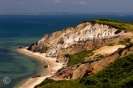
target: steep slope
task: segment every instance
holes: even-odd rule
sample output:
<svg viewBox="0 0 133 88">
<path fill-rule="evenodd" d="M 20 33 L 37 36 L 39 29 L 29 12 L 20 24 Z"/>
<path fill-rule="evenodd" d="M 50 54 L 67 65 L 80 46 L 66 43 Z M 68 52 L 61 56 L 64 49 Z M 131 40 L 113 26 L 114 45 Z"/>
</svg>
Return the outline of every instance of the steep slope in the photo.
<svg viewBox="0 0 133 88">
<path fill-rule="evenodd" d="M 67 67 L 63 68 L 56 73 L 52 78 L 55 80 L 65 80 L 65 79 L 69 80 L 73 80 L 81 78 L 87 75 L 92 75 L 97 73 L 102 70 L 106 67 L 111 63 L 122 57 L 126 56 L 130 54 L 132 54 L 133 50 L 133 44 L 130 44 L 128 45 L 124 48 L 119 49 L 116 51 L 112 53 L 111 54 L 104 57 L 100 57 L 94 58 L 88 61 L 83 62 L 73 66 L 69 67 Z"/>
<path fill-rule="evenodd" d="M 36 43 L 31 45 L 31 46 L 27 49 L 35 52 L 46 53 L 47 58 L 48 57 L 57 57 L 57 61 L 66 62 L 67 64 L 68 59 L 64 56 L 67 54 L 74 54 L 80 52 L 80 51 L 89 50 L 95 49 L 100 47 L 103 46 L 120 41 L 124 39 L 130 38 L 132 35 L 132 33 L 126 33 L 126 32 L 122 30 L 122 31 L 119 30 L 106 25 L 101 24 L 91 21 L 89 21 L 81 24 L 74 28 L 68 28 L 62 31 L 60 31 L 53 33 L 49 35 L 46 35 L 40 40 Z"/>
<path fill-rule="evenodd" d="M 51 79 L 48 79 L 46 80 L 36 87 L 37 88 L 133 88 L 133 54 L 127 56 L 120 58 L 122 59 L 119 59 L 115 62 L 109 65 L 107 68 L 95 75 L 91 76 L 84 77 L 80 79 L 74 80 L 67 80 L 55 81 Z"/>
<path fill-rule="evenodd" d="M 92 79 L 87 79 L 87 82 L 80 83 L 78 82 L 82 82 L 84 76 L 85 77 L 92 76 L 106 68 L 110 64 L 114 62 L 123 57 L 125 57 L 133 53 L 133 32 L 125 30 L 117 29 L 117 27 L 114 28 L 113 26 L 108 26 L 108 24 L 100 24 L 103 22 L 97 20 L 96 22 L 94 21 L 87 21 L 76 26 L 77 27 L 72 27 L 64 29 L 65 30 L 55 32 L 49 35 L 45 35 L 42 39 L 28 47 L 27 49 L 34 52 L 41 53 L 46 57 L 50 57 L 55 58 L 57 63 L 63 62 L 64 63 L 64 67 L 60 69 L 52 76 L 37 87 L 42 86 L 40 87 L 45 87 L 52 88 L 51 84 L 49 87 L 49 83 L 53 84 L 57 82 L 56 81 L 60 82 L 59 84 L 62 83 L 67 82 L 69 86 L 70 82 L 74 83 L 75 87 L 75 88 L 79 88 L 84 87 L 82 88 L 94 87 L 92 86 L 96 87 L 98 86 L 91 85 L 91 86 L 87 84 L 87 86 L 83 83 L 88 83 L 88 80 Z M 62 84 L 58 86 L 57 87 L 57 88 L 61 86 Z M 112 21 L 110 25 L 113 25 Z M 71 80 L 69 81 L 65 81 L 66 80 Z M 63 81 L 59 81 L 59 80 L 63 80 Z M 42 85 L 46 84 L 46 86 Z M 64 88 L 68 87 L 64 86 Z M 132 25 L 133 24 L 129 25 L 132 26 Z M 55 81 L 52 80 L 57 80 Z"/>
</svg>

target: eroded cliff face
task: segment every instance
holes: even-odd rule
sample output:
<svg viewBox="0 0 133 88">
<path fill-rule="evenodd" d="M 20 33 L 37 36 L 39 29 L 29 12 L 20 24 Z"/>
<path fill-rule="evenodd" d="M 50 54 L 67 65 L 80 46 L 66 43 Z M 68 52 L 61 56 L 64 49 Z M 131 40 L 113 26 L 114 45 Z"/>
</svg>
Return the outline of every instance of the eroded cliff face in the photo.
<svg viewBox="0 0 133 88">
<path fill-rule="evenodd" d="M 131 46 L 128 46 L 122 49 L 120 49 L 113 53 L 107 56 L 102 58 L 98 58 L 96 59 L 94 58 L 88 61 L 81 63 L 78 64 L 70 67 L 65 67 L 59 70 L 52 78 L 52 79 L 57 80 L 73 80 L 81 78 L 85 76 L 92 75 L 97 73 L 102 70 L 106 67 L 111 63 L 112 63 L 118 59 L 125 56 L 133 53 L 133 45 L 129 45 Z"/>
<path fill-rule="evenodd" d="M 126 33 L 125 31 L 121 31 L 117 29 L 110 27 L 106 25 L 101 24 L 94 22 L 90 21 L 81 24 L 75 27 L 68 28 L 62 31 L 55 32 L 49 35 L 46 35 L 40 40 L 34 44 L 33 44 L 27 49 L 35 52 L 46 53 L 47 58 L 48 57 L 57 57 L 57 61 L 61 62 L 65 62 L 67 63 L 68 58 L 65 57 L 66 54 L 73 54 L 86 50 L 90 50 L 98 48 L 102 46 L 103 46 L 107 45 L 111 43 L 115 43 L 124 39 L 126 39 L 132 37 L 132 34 L 130 33 Z"/>
</svg>

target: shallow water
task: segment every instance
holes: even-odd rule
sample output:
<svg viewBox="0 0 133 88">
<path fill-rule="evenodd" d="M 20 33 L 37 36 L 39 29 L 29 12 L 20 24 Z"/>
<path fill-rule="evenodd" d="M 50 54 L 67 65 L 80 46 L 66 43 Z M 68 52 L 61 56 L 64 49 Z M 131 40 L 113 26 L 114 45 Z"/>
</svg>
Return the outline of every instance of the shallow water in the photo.
<svg viewBox="0 0 133 88">
<path fill-rule="evenodd" d="M 11 88 L 15 85 L 22 80 L 32 76 L 36 74 L 41 67 L 42 65 L 40 62 L 27 56 L 25 56 L 17 52 L 16 49 L 21 46 L 28 46 L 33 43 L 40 39 L 44 34 L 48 34 L 52 32 L 56 31 L 69 26 L 75 26 L 75 25 L 80 23 L 87 19 L 100 18 L 110 18 L 119 19 L 127 21 L 133 21 L 133 16 L 115 16 L 109 15 L 111 16 L 99 15 L 71 15 L 67 16 L 63 15 L 65 16 L 0 16 L 0 88 Z M 6 81 L 2 79 L 9 76 L 10 80 L 6 79 Z M 7 80 L 7 84 L 6 82 Z"/>
</svg>

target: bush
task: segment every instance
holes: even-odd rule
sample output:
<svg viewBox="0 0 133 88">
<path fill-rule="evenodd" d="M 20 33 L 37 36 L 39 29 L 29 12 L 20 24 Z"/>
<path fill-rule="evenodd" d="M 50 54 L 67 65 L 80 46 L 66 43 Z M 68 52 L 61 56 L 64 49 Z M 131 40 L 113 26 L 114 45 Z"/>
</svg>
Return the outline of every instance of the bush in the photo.
<svg viewBox="0 0 133 88">
<path fill-rule="evenodd" d="M 67 80 L 59 81 L 47 80 L 42 83 L 38 86 L 35 88 L 133 88 L 133 55 L 131 55 L 133 54 L 129 55 L 120 59 L 119 59 L 115 62 L 111 64 L 106 68 L 102 71 L 95 75 L 82 78 L 83 79 L 73 80 Z"/>
<path fill-rule="evenodd" d="M 91 52 L 92 51 L 83 51 L 76 54 L 72 55 L 67 55 L 68 58 L 69 56 L 69 60 L 67 65 L 70 66 L 80 63 L 85 61 L 85 57 L 89 55 Z"/>
</svg>

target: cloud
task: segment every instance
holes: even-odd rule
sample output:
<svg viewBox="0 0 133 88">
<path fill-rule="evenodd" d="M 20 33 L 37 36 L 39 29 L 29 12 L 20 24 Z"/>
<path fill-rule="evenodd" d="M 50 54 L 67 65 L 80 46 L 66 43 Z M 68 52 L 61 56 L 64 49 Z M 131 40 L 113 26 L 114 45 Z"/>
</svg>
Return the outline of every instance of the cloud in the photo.
<svg viewBox="0 0 133 88">
<path fill-rule="evenodd" d="M 66 0 L 40 0 L 46 3 L 61 3 L 65 1 Z"/>
<path fill-rule="evenodd" d="M 78 3 L 83 5 L 86 4 L 86 0 L 77 0 Z"/>
<path fill-rule="evenodd" d="M 88 1 L 86 0 L 41 0 L 48 3 L 61 3 L 68 2 L 75 3 L 84 4 Z"/>
<path fill-rule="evenodd" d="M 63 0 L 54 0 L 55 3 L 59 3 L 63 2 Z"/>
</svg>

